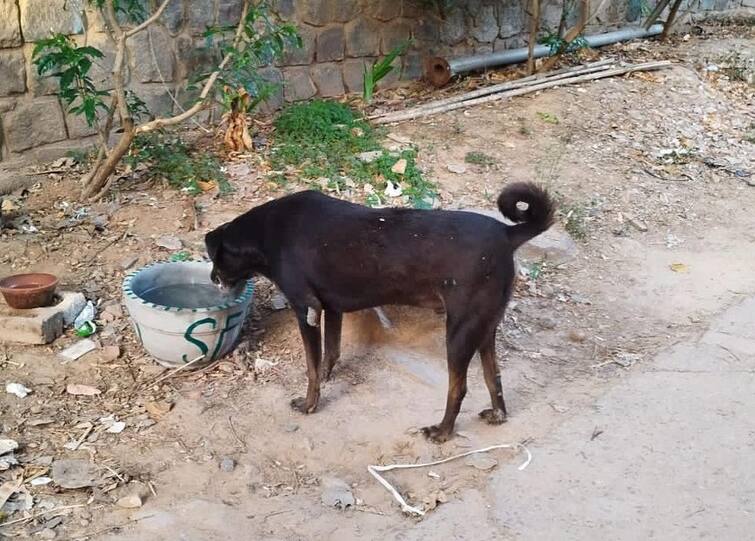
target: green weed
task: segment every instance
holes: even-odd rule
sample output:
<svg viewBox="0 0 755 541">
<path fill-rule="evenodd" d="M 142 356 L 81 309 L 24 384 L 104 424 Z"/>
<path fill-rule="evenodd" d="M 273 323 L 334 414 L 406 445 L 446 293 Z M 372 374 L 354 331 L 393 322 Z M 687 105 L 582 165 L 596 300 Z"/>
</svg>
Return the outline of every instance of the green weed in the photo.
<svg viewBox="0 0 755 541">
<path fill-rule="evenodd" d="M 474 151 L 470 151 L 465 156 L 465 162 L 471 164 L 483 166 L 491 166 L 496 164 L 496 159 L 482 152 Z"/>
</svg>

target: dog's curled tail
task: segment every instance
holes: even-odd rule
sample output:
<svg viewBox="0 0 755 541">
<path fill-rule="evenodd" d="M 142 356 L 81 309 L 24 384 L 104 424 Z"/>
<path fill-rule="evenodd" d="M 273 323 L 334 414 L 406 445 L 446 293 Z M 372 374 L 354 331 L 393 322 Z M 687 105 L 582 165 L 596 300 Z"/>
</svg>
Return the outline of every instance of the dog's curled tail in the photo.
<svg viewBox="0 0 755 541">
<path fill-rule="evenodd" d="M 516 223 L 516 225 L 510 226 L 507 231 L 510 241 L 515 249 L 534 237 L 544 232 L 554 224 L 555 205 L 551 197 L 545 189 L 535 184 L 526 182 L 518 182 L 506 186 L 498 198 L 497 202 L 500 212 L 508 219 Z M 520 202 L 526 204 L 526 209 L 521 209 L 517 206 Z"/>
</svg>

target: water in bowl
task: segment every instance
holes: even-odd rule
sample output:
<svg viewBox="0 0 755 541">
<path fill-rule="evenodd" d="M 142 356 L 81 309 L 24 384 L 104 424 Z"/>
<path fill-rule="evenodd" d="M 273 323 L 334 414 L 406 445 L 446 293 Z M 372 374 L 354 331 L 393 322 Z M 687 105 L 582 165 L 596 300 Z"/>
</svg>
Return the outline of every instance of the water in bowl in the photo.
<svg viewBox="0 0 755 541">
<path fill-rule="evenodd" d="M 145 301 L 159 305 L 186 309 L 205 308 L 221 305 L 233 301 L 239 293 L 226 291 L 213 284 L 188 284 L 178 284 L 156 287 L 146 291 L 140 295 Z"/>
</svg>

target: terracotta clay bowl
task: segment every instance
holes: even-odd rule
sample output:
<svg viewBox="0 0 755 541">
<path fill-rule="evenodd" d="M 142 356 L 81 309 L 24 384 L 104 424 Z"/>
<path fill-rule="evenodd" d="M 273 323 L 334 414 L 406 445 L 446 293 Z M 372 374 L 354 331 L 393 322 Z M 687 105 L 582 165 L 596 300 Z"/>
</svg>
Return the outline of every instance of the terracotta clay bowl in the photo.
<svg viewBox="0 0 755 541">
<path fill-rule="evenodd" d="M 0 291 L 5 299 L 6 303 L 12 308 L 17 309 L 28 309 L 46 306 L 52 304 L 58 283 L 58 279 L 54 275 L 43 273 L 29 273 L 9 276 L 0 280 Z"/>
</svg>

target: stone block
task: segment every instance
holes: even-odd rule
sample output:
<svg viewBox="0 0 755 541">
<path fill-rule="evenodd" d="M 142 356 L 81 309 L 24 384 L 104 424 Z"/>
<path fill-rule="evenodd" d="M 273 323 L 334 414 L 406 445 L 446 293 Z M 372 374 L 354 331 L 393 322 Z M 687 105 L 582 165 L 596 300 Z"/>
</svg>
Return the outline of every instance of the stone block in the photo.
<svg viewBox="0 0 755 541">
<path fill-rule="evenodd" d="M 219 0 L 218 7 L 218 15 L 217 24 L 221 26 L 234 26 L 238 25 L 243 6 L 243 1 L 237 0 Z"/>
<path fill-rule="evenodd" d="M 70 113 L 66 111 L 64 113 L 64 117 L 67 129 L 68 137 L 77 139 L 97 134 L 97 125 L 90 127 L 87 123 L 86 118 L 83 116 Z M 101 115 L 104 111 L 98 111 Z"/>
<path fill-rule="evenodd" d="M 309 99 L 316 95 L 317 89 L 311 79 L 308 67 L 292 67 L 284 70 L 284 94 L 285 100 L 289 102 L 305 100 Z"/>
<path fill-rule="evenodd" d="M 176 46 L 179 63 L 179 67 L 177 75 L 177 79 L 179 79 L 203 72 L 209 72 L 218 65 L 220 61 L 220 52 L 215 48 L 207 48 L 206 44 L 204 39 L 195 39 L 181 34 L 176 40 Z"/>
<path fill-rule="evenodd" d="M 277 0 L 273 2 L 272 7 L 273 12 L 277 14 L 281 18 L 284 20 L 291 21 L 295 17 L 296 11 L 295 0 Z"/>
<path fill-rule="evenodd" d="M 367 6 L 367 13 L 375 19 L 386 22 L 395 19 L 401 15 L 401 2 L 398 0 L 371 0 Z"/>
<path fill-rule="evenodd" d="M 15 0 L 0 0 L 0 48 L 6 48 L 19 46 L 23 43 L 19 23 L 19 14 L 17 5 Z"/>
<path fill-rule="evenodd" d="M 83 294 L 70 292 L 61 292 L 59 301 L 55 306 L 25 310 L 16 310 L 7 306 L 4 302 L 0 301 L 0 342 L 5 343 L 48 344 L 60 336 L 66 326 L 71 324 L 85 306 L 86 300 Z"/>
<path fill-rule="evenodd" d="M 56 94 L 59 90 L 59 83 L 57 77 L 39 75 L 36 67 L 32 62 L 33 45 L 29 44 L 24 47 L 25 58 L 28 68 L 26 69 L 27 87 L 34 97 L 46 96 Z"/>
<path fill-rule="evenodd" d="M 428 9 L 426 0 L 403 0 L 401 7 L 401 17 L 416 18 L 426 16 L 428 12 Z"/>
<path fill-rule="evenodd" d="M 215 4 L 214 0 L 190 0 L 187 4 L 187 10 L 186 17 L 190 30 L 195 34 L 200 34 L 204 32 L 208 26 L 214 25 L 214 18 Z"/>
<path fill-rule="evenodd" d="M 522 32 L 525 28 L 525 12 L 523 2 L 516 0 L 504 2 L 500 5 L 498 25 L 499 25 L 499 38 L 505 38 L 512 37 Z"/>
<path fill-rule="evenodd" d="M 422 78 L 423 74 L 423 60 L 422 55 L 415 53 L 409 53 L 404 57 L 403 62 L 401 77 L 402 80 L 418 80 Z"/>
<path fill-rule="evenodd" d="M 467 30 L 464 11 L 460 9 L 453 9 L 440 23 L 440 38 L 444 44 L 455 45 L 461 42 L 467 35 Z"/>
<path fill-rule="evenodd" d="M 311 76 L 320 96 L 325 97 L 342 96 L 345 92 L 342 74 L 340 65 L 335 63 L 324 63 L 322 64 L 317 64 L 311 67 Z"/>
<path fill-rule="evenodd" d="M 474 14 L 475 24 L 471 31 L 471 36 L 481 43 L 492 43 L 495 38 L 499 35 L 499 31 L 498 18 L 496 12 L 496 7 L 493 5 L 483 5 L 478 12 Z"/>
<path fill-rule="evenodd" d="M 115 57 L 115 46 L 107 38 L 105 34 L 101 33 L 97 33 L 87 36 L 87 45 L 98 48 L 103 53 L 103 57 L 95 60 L 90 71 L 90 76 L 95 85 L 99 89 L 108 89 L 112 88 L 112 73 Z"/>
<path fill-rule="evenodd" d="M 286 65 L 308 65 L 314 62 L 316 48 L 315 44 L 316 42 L 317 30 L 311 26 L 301 25 L 297 29 L 302 40 L 302 47 L 299 48 L 289 47 L 284 56 L 283 63 Z"/>
<path fill-rule="evenodd" d="M 184 8 L 182 0 L 172 0 L 170 4 L 168 5 L 160 18 L 160 22 L 173 34 L 179 33 L 184 24 Z"/>
<path fill-rule="evenodd" d="M 400 19 L 387 24 L 383 25 L 381 32 L 381 50 L 382 54 L 387 54 L 393 49 L 403 44 L 409 40 L 411 36 L 411 21 L 404 19 Z"/>
<path fill-rule="evenodd" d="M 335 22 L 346 22 L 351 20 L 359 13 L 360 7 L 360 3 L 356 0 L 301 0 L 297 6 L 300 17 L 303 22 L 316 26 L 323 26 Z"/>
<path fill-rule="evenodd" d="M 172 113 L 174 103 L 167 90 L 162 84 L 155 84 L 146 86 L 134 87 L 132 89 L 136 95 L 144 101 L 150 113 L 150 117 L 158 117 L 168 115 Z"/>
<path fill-rule="evenodd" d="M 362 93 L 364 86 L 364 81 L 363 77 L 365 65 L 370 65 L 375 59 L 368 59 L 351 59 L 344 61 L 342 70 L 343 74 L 343 79 L 348 92 L 355 92 Z"/>
<path fill-rule="evenodd" d="M 345 25 L 345 43 L 347 56 L 357 58 L 361 57 L 378 55 L 380 51 L 380 33 L 381 25 L 372 19 L 361 17 L 350 22 Z"/>
<path fill-rule="evenodd" d="M 53 33 L 62 33 L 68 35 L 83 33 L 84 29 L 82 13 L 76 2 L 68 0 L 24 0 L 19 3 L 20 7 L 20 18 L 23 37 L 26 42 L 31 42 L 50 37 Z"/>
<path fill-rule="evenodd" d="M 327 62 L 341 60 L 344 58 L 344 29 L 342 25 L 332 25 L 320 31 L 317 37 L 317 47 L 316 60 L 319 62 Z"/>
<path fill-rule="evenodd" d="M 130 54 L 132 69 L 132 80 L 139 83 L 160 82 L 170 82 L 174 80 L 175 62 L 175 56 L 173 50 L 173 41 L 167 30 L 159 26 L 153 26 L 135 35 L 130 42 Z"/>
<path fill-rule="evenodd" d="M 26 90 L 26 81 L 25 60 L 22 51 L 18 50 L 14 51 L 0 51 L 0 96 L 8 96 L 14 94 L 24 93 Z"/>
<path fill-rule="evenodd" d="M 743 7 L 748 8 L 755 8 L 755 0 L 743 0 L 742 5 Z"/>
<path fill-rule="evenodd" d="M 414 31 L 413 31 L 415 39 L 420 42 L 436 43 L 440 40 L 439 23 L 436 19 L 429 17 L 423 17 L 415 22 Z"/>
<path fill-rule="evenodd" d="M 79 139 L 67 139 L 59 142 L 43 145 L 24 151 L 23 155 L 26 160 L 38 163 L 48 163 L 62 157 L 68 156 L 71 152 L 78 151 L 95 151 L 98 144 L 98 140 L 96 136 L 91 136 Z"/>
<path fill-rule="evenodd" d="M 10 151 L 19 152 L 42 144 L 60 141 L 66 138 L 66 131 L 61 108 L 56 98 L 41 98 L 30 102 L 17 103 L 14 109 L 3 116 L 2 125 L 5 135 L 4 139 Z"/>
<path fill-rule="evenodd" d="M 269 82 L 277 86 L 265 101 L 260 104 L 259 108 L 262 113 L 269 114 L 281 108 L 284 102 L 283 83 L 284 80 L 282 71 L 280 69 L 273 67 L 268 67 L 259 70 L 259 75 Z"/>
</svg>

